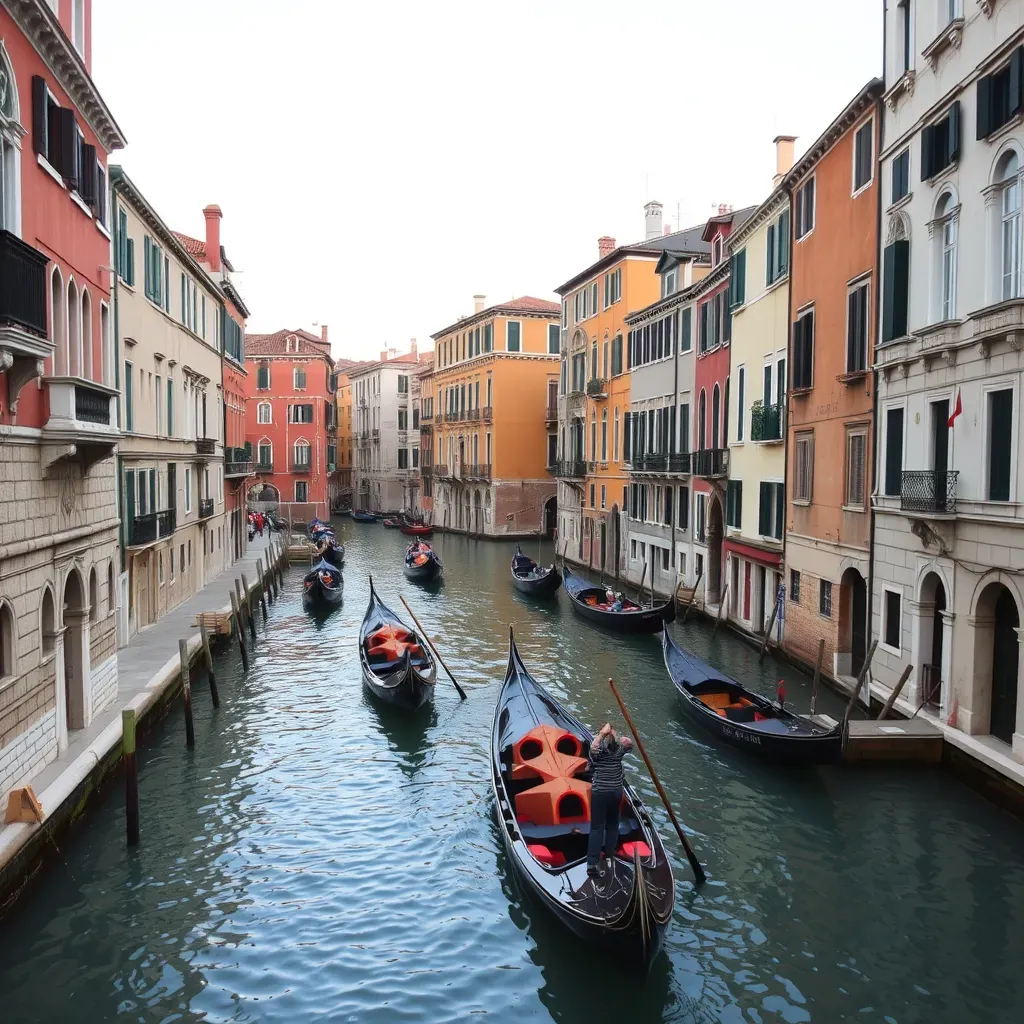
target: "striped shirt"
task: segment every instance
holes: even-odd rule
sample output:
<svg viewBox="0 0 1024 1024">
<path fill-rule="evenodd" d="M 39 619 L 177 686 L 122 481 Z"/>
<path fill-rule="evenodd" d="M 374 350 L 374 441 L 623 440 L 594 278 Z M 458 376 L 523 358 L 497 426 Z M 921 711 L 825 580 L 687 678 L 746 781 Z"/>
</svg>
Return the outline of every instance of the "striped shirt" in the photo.
<svg viewBox="0 0 1024 1024">
<path fill-rule="evenodd" d="M 592 768 L 592 790 L 602 792 L 614 792 L 622 789 L 624 776 L 622 760 L 630 748 L 620 742 L 615 741 L 607 745 L 599 740 L 592 744 L 589 755 Z"/>
</svg>

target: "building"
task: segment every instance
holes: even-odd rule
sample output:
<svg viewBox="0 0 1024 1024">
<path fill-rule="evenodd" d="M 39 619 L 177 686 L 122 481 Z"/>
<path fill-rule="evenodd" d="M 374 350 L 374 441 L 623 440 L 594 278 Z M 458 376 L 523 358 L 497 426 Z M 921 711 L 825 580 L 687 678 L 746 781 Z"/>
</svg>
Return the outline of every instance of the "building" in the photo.
<svg viewBox="0 0 1024 1024">
<path fill-rule="evenodd" d="M 410 469 L 407 479 L 408 487 L 408 503 L 404 506 L 418 515 L 421 511 L 421 474 L 422 454 L 421 439 L 422 385 L 421 372 L 412 373 L 410 381 L 410 405 L 411 415 L 410 428 L 414 442 L 414 451 L 409 452 L 412 457 Z"/>
<path fill-rule="evenodd" d="M 339 507 L 350 508 L 352 504 L 354 451 L 352 389 L 349 372 L 365 364 L 343 359 L 335 360 L 334 380 L 337 463 L 336 468 L 329 481 L 329 498 L 332 508 Z"/>
<path fill-rule="evenodd" d="M 625 571 L 625 530 L 623 522 L 629 480 L 623 458 L 624 421 L 630 405 L 630 375 L 624 341 L 627 313 L 648 307 L 659 298 L 661 283 L 655 270 L 663 250 L 680 246 L 679 233 L 669 233 L 663 227 L 663 205 L 652 201 L 645 206 L 645 241 L 617 247 L 614 237 L 598 238 L 598 260 L 556 289 L 562 300 L 561 367 L 557 440 L 558 466 L 559 550 L 570 558 L 619 577 Z"/>
<path fill-rule="evenodd" d="M 783 535 L 785 519 L 787 354 L 789 329 L 790 202 L 781 180 L 792 167 L 795 138 L 781 135 L 775 139 L 777 171 L 770 196 L 728 236 L 731 263 L 728 302 L 731 320 L 726 422 L 736 426 L 728 434 L 729 468 L 725 510 L 726 610 L 730 621 L 747 632 L 763 634 L 778 602 L 783 579 Z"/>
<path fill-rule="evenodd" d="M 214 204 L 204 208 L 205 238 L 200 240 L 179 232 L 174 232 L 185 250 L 218 285 L 223 301 L 223 313 L 220 328 L 220 343 L 222 356 L 223 436 L 225 445 L 224 488 L 225 513 L 228 521 L 228 542 L 232 561 L 241 558 L 247 548 L 246 495 L 248 480 L 253 474 L 252 454 L 246 443 L 246 412 L 245 325 L 249 312 L 232 278 L 234 271 L 221 242 L 222 209 Z"/>
<path fill-rule="evenodd" d="M 474 311 L 434 334 L 435 354 L 432 390 L 435 399 L 433 429 L 433 523 L 448 529 L 487 537 L 554 534 L 556 485 L 547 470 L 553 456 L 553 423 L 545 418 L 558 384 L 559 310 L 557 303 L 526 296 L 488 307 L 482 294 L 474 297 Z"/>
<path fill-rule="evenodd" d="M 433 363 L 415 372 L 420 394 L 420 471 L 421 481 L 418 512 L 429 522 L 435 521 L 434 516 L 433 444 L 435 413 L 434 368 Z"/>
<path fill-rule="evenodd" d="M 303 330 L 283 329 L 270 334 L 246 335 L 247 393 L 247 440 L 256 457 L 256 480 L 250 484 L 249 503 L 261 508 L 275 508 L 292 505 L 309 507 L 292 509 L 298 517 L 329 516 L 329 480 L 337 465 L 336 407 L 333 386 L 334 367 L 325 324 L 319 337 Z"/>
<path fill-rule="evenodd" d="M 880 642 L 871 669 L 881 692 L 893 687 L 906 663 L 912 666 L 909 700 L 929 703 L 957 729 L 946 736 L 1011 775 L 1013 762 L 1024 762 L 1024 703 L 1020 635 L 1024 605 L 1024 531 L 1020 504 L 1024 479 L 1018 470 L 1023 441 L 1021 406 L 1024 363 L 1024 272 L 1021 200 L 1024 153 L 1022 66 L 1024 59 L 1024 6 L 1000 2 L 947 5 L 906 5 L 886 3 L 886 84 L 881 160 L 882 293 L 879 343 L 875 357 L 878 431 L 874 537 L 870 602 L 873 632 Z"/>
<path fill-rule="evenodd" d="M 663 250 L 655 267 L 660 284 L 658 300 L 626 317 L 627 337 L 626 351 L 630 382 L 629 411 L 623 416 L 623 462 L 630 472 L 629 497 L 626 506 L 626 551 L 623 576 L 629 581 L 668 596 L 674 593 L 678 582 L 693 583 L 693 542 L 690 513 L 691 447 L 695 366 L 692 289 L 710 270 L 710 247 L 702 238 L 704 225 L 673 235 L 673 248 Z M 613 427 L 613 441 L 617 447 L 616 431 Z"/>
<path fill-rule="evenodd" d="M 83 729 L 117 698 L 116 618 L 119 566 L 116 462 L 118 366 L 111 321 L 110 228 L 107 157 L 126 142 L 91 75 L 91 0 L 60 4 L 60 16 L 46 0 L 3 0 L 0 7 L 0 525 L 0 792 L 35 773 L 67 746 L 69 734 Z"/>
<path fill-rule="evenodd" d="M 414 338 L 410 352 L 399 356 L 394 349 L 381 351 L 379 361 L 362 364 L 348 373 L 353 389 L 355 452 L 354 485 L 354 502 L 356 508 L 388 511 L 410 509 L 410 470 L 419 464 L 419 432 L 411 429 L 411 377 L 430 355 L 420 354 Z"/>
<path fill-rule="evenodd" d="M 127 599 L 122 608 L 121 636 L 123 643 L 196 593 L 232 562 L 230 529 L 225 509 L 221 335 L 224 302 L 216 282 L 203 271 L 121 167 L 110 166 L 117 286 L 114 292 L 115 343 L 123 353 L 120 412 L 122 435 L 118 457 L 121 510 L 122 569 L 127 573 Z"/>
<path fill-rule="evenodd" d="M 875 167 L 880 122 L 878 102 L 884 85 L 877 78 L 864 86 L 786 176 L 784 183 L 792 202 L 790 288 L 791 329 L 790 390 L 786 431 L 788 458 L 785 551 L 786 587 L 784 648 L 804 664 L 815 664 L 820 640 L 824 639 L 823 671 L 836 677 L 857 676 L 865 656 L 868 631 L 867 595 L 870 564 L 870 525 L 868 505 L 872 442 L 873 390 L 870 372 L 874 356 L 874 315 L 878 292 L 875 270 L 877 258 L 878 177 Z"/>
</svg>

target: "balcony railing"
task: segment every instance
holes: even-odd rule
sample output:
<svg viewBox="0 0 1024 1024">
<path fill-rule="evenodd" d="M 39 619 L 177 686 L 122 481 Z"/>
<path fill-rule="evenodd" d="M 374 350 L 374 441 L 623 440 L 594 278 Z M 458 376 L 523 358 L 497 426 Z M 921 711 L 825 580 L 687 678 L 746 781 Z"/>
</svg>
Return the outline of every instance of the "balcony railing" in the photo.
<svg viewBox="0 0 1024 1024">
<path fill-rule="evenodd" d="M 491 476 L 491 464 L 466 464 L 463 468 L 462 477 L 468 479 L 490 480 Z"/>
<path fill-rule="evenodd" d="M 645 453 L 633 456 L 631 465 L 634 472 L 641 472 L 665 474 L 675 473 L 688 475 L 691 470 L 691 453 Z"/>
<path fill-rule="evenodd" d="M 586 392 L 589 397 L 596 398 L 606 396 L 607 381 L 602 378 L 591 378 L 587 383 L 586 388 Z"/>
<path fill-rule="evenodd" d="M 751 440 L 757 442 L 778 442 L 783 440 L 784 416 L 784 407 L 782 403 L 777 403 L 773 405 L 754 407 L 751 411 Z"/>
<path fill-rule="evenodd" d="M 311 462 L 304 460 L 297 460 L 293 457 L 291 464 L 291 472 L 294 474 L 307 474 L 311 472 Z"/>
<path fill-rule="evenodd" d="M 493 414 L 491 406 L 485 406 L 482 410 L 482 418 L 484 422 L 488 423 L 492 422 Z"/>
<path fill-rule="evenodd" d="M 73 459 L 85 468 L 111 455 L 120 435 L 116 412 L 117 390 L 80 377 L 43 377 L 49 393 L 49 417 L 43 429 L 44 441 L 57 442 L 44 447 L 44 468 L 61 459 Z"/>
<path fill-rule="evenodd" d="M 129 546 L 139 546 L 153 543 L 174 533 L 176 526 L 176 509 L 167 510 L 137 515 L 129 522 L 128 541 Z"/>
<path fill-rule="evenodd" d="M 467 418 L 472 421 L 479 421 L 481 414 L 479 407 L 474 409 L 470 409 L 468 412 Z"/>
<path fill-rule="evenodd" d="M 82 422 L 111 426 L 111 404 L 110 395 L 87 385 L 79 383 L 75 387 L 74 401 L 75 407 L 75 418 Z"/>
<path fill-rule="evenodd" d="M 224 451 L 225 465 L 224 472 L 226 477 L 243 477 L 253 474 L 253 465 L 252 452 L 249 446 L 243 447 L 227 447 Z"/>
<path fill-rule="evenodd" d="M 215 440 L 211 438 L 195 438 L 195 447 L 197 456 L 213 456 L 215 453 Z"/>
<path fill-rule="evenodd" d="M 274 461 L 272 457 L 260 457 L 256 465 L 256 471 L 259 473 L 272 473 L 274 470 Z"/>
<path fill-rule="evenodd" d="M 13 324 L 43 338 L 47 338 L 47 299 L 46 271 L 48 257 L 7 230 L 0 230 L 0 324 Z"/>
<path fill-rule="evenodd" d="M 569 479 L 582 479 L 586 474 L 586 463 L 582 460 L 561 460 L 556 465 L 556 476 Z"/>
<path fill-rule="evenodd" d="M 449 480 L 452 476 L 452 472 L 449 466 L 445 464 L 439 464 L 434 467 L 433 474 L 438 480 Z"/>
<path fill-rule="evenodd" d="M 445 422 L 450 423 L 457 422 L 459 418 L 459 413 L 456 411 L 447 411 L 444 416 Z"/>
<path fill-rule="evenodd" d="M 950 515 L 955 514 L 958 470 L 925 470 L 923 471 L 906 471 L 902 472 L 901 491 L 901 510 L 906 511 Z"/>
<path fill-rule="evenodd" d="M 728 472 L 729 454 L 729 449 L 716 448 L 718 449 L 706 449 L 692 453 L 692 469 L 693 475 L 709 479 L 727 476 Z"/>
<path fill-rule="evenodd" d="M 426 422 L 433 420 L 433 416 L 432 412 L 430 413 L 421 413 L 421 426 Z"/>
<path fill-rule="evenodd" d="M 547 405 L 545 417 L 546 422 L 558 421 L 558 409 L 557 405 Z"/>
<path fill-rule="evenodd" d="M 432 434 L 432 423 L 426 423 L 421 421 L 419 430 L 421 434 L 430 435 Z"/>
<path fill-rule="evenodd" d="M 206 498 L 199 501 L 199 518 L 203 519 L 211 517 L 214 513 L 214 498 Z"/>
</svg>

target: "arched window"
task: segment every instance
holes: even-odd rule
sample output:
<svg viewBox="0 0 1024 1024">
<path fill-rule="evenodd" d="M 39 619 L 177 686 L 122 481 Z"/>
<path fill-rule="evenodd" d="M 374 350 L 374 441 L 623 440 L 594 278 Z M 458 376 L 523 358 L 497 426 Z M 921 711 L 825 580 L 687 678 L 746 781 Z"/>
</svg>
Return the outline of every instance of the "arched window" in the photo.
<svg viewBox="0 0 1024 1024">
<path fill-rule="evenodd" d="M 936 205 L 935 215 L 934 236 L 937 241 L 937 307 L 935 311 L 936 318 L 941 321 L 953 319 L 956 314 L 956 281 L 958 214 L 958 207 L 952 192 L 946 191 L 940 197 Z"/>
<path fill-rule="evenodd" d="M 268 424 L 272 423 L 271 402 L 259 402 L 257 409 L 258 415 L 257 419 L 259 424 Z"/>
<path fill-rule="evenodd" d="M 0 678 L 9 677 L 17 675 L 17 659 L 15 621 L 11 606 L 5 601 L 0 601 Z M 0 65 L 0 72 L 2 72 L 2 65 Z"/>
<path fill-rule="evenodd" d="M 1022 228 L 1021 205 L 1021 162 L 1016 151 L 1011 148 L 1001 156 L 996 168 L 995 181 L 999 188 L 1000 198 L 999 208 L 1000 212 L 1000 293 L 1003 300 L 1020 297 L 1024 292 L 1022 285 Z"/>
<path fill-rule="evenodd" d="M 591 439 L 590 444 L 591 458 L 592 462 L 597 460 L 597 431 L 596 410 L 592 411 L 591 424 Z"/>
<path fill-rule="evenodd" d="M 41 649 L 44 656 L 53 652 L 55 645 L 56 624 L 54 599 L 50 587 L 44 587 L 41 604 L 40 626 L 41 634 Z"/>
<path fill-rule="evenodd" d="M 108 565 L 108 574 L 107 585 L 108 589 L 107 598 L 107 606 L 108 614 L 114 614 L 116 611 L 116 592 L 114 559 L 111 559 Z M 170 501 L 174 500 L 172 495 Z"/>
<path fill-rule="evenodd" d="M 592 379 L 598 377 L 598 344 L 596 339 L 592 342 L 591 351 L 591 371 L 590 375 Z"/>
<path fill-rule="evenodd" d="M 723 421 L 723 446 L 727 448 L 729 441 L 729 415 L 730 379 L 728 376 L 725 381 L 724 398 Z"/>
<path fill-rule="evenodd" d="M 67 292 L 66 314 L 67 318 L 68 370 L 70 376 L 81 376 L 82 367 L 81 348 L 81 306 L 79 294 L 74 278 L 70 276 Z"/>
<path fill-rule="evenodd" d="M 66 295 L 61 274 L 58 266 L 54 265 L 51 275 L 51 336 L 54 346 L 54 374 L 59 377 L 68 375 L 69 368 L 67 338 Z"/>
<path fill-rule="evenodd" d="M 20 162 L 20 144 L 21 132 L 15 127 L 20 121 L 19 101 L 13 69 L 2 41 L 0 41 L 0 230 L 6 230 L 20 237 Z"/>
<path fill-rule="evenodd" d="M 720 436 L 720 413 L 721 399 L 719 386 L 716 382 L 714 386 L 712 400 L 712 420 L 711 424 L 712 442 L 711 447 L 717 450 L 720 446 L 719 442 Z"/>
<path fill-rule="evenodd" d="M 606 463 L 608 454 L 608 416 L 607 407 L 602 411 L 601 430 L 601 461 Z"/>
<path fill-rule="evenodd" d="M 302 467 L 308 469 L 311 463 L 311 448 L 308 442 L 304 439 L 298 439 L 293 446 L 293 461 L 296 468 Z"/>
<path fill-rule="evenodd" d="M 613 434 L 612 451 L 612 460 L 617 462 L 619 450 L 619 441 L 620 419 L 619 409 L 616 405 L 614 412 Z"/>
<path fill-rule="evenodd" d="M 698 414 L 698 450 L 705 450 L 707 446 L 706 442 L 707 438 L 706 409 L 706 391 L 702 389 L 699 397 Z"/>
<path fill-rule="evenodd" d="M 96 622 L 99 618 L 99 599 L 98 578 L 95 566 L 90 570 L 89 583 L 89 598 L 90 608 L 89 617 L 91 622 Z"/>
<path fill-rule="evenodd" d="M 271 441 L 267 436 L 263 436 L 258 443 L 257 455 L 258 457 L 257 470 L 264 471 L 269 471 L 273 469 L 273 446 Z"/>
<path fill-rule="evenodd" d="M 82 376 L 90 380 L 94 379 L 93 368 L 93 358 L 92 301 L 88 289 L 83 287 L 81 298 L 82 306 L 82 317 L 81 324 L 83 357 L 82 362 Z"/>
<path fill-rule="evenodd" d="M 110 327 L 110 311 L 107 304 L 101 302 L 100 313 L 101 346 L 102 368 L 102 382 L 113 388 L 115 380 L 113 348 Z M 157 396 L 159 402 L 163 400 L 163 396 Z"/>
</svg>

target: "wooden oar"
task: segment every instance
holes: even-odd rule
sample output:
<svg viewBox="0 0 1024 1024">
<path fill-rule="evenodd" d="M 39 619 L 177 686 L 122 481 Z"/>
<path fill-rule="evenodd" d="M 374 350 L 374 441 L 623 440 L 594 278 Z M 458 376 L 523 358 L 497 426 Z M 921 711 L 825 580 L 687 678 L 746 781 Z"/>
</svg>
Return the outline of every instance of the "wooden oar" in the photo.
<svg viewBox="0 0 1024 1024">
<path fill-rule="evenodd" d="M 433 640 L 428 636 L 414 613 L 401 594 L 400 599 L 413 619 L 418 628 L 420 634 L 428 643 L 437 659 L 443 667 L 453 683 L 459 694 L 462 701 L 466 699 L 467 695 L 450 670 L 439 653 Z"/>
<path fill-rule="evenodd" d="M 637 747 L 646 765 L 654 784 L 676 830 L 694 874 L 696 884 L 700 885 L 706 881 L 706 876 L 703 868 L 693 851 L 679 823 L 636 729 L 629 713 L 615 685 L 613 679 L 609 678 L 608 682 L 632 734 Z"/>
</svg>

